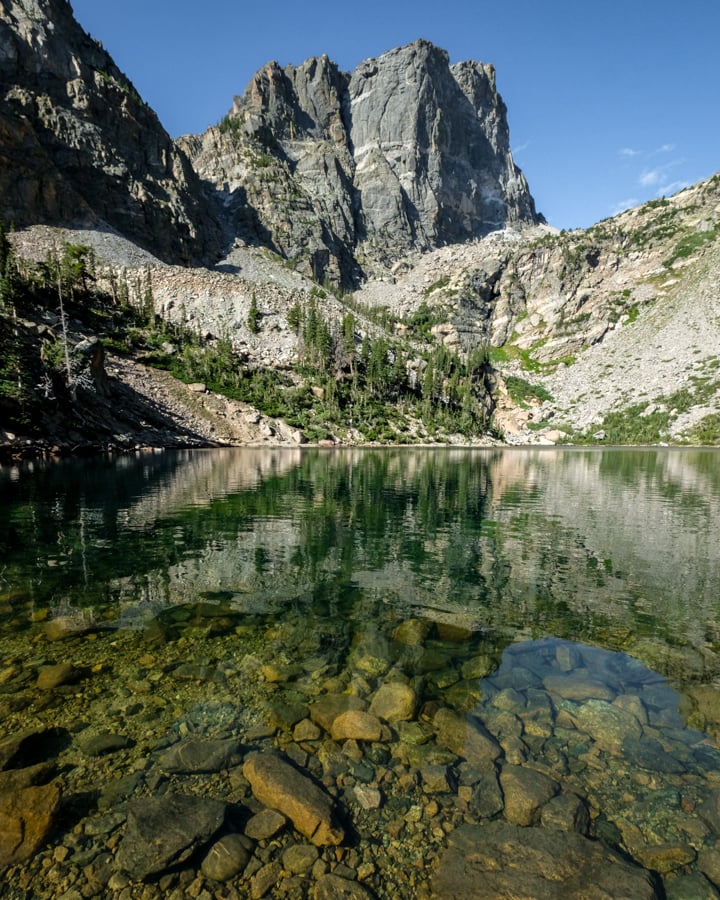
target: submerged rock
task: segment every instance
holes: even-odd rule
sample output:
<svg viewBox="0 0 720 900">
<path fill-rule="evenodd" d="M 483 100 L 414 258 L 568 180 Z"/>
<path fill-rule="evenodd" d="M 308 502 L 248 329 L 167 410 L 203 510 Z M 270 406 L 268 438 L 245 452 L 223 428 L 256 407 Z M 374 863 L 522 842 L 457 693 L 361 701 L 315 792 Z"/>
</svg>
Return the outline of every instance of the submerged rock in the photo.
<svg viewBox="0 0 720 900">
<path fill-rule="evenodd" d="M 78 680 L 81 674 L 79 670 L 71 663 L 61 663 L 45 667 L 39 672 L 37 680 L 37 687 L 41 690 L 52 690 L 60 686 L 73 683 Z"/>
<path fill-rule="evenodd" d="M 367 706 L 366 702 L 357 696 L 348 694 L 329 694 L 320 698 L 309 709 L 311 720 L 328 732 L 332 730 L 333 723 L 340 714 L 350 710 L 366 710 Z"/>
<path fill-rule="evenodd" d="M 432 883 L 434 897 L 452 900 L 475 897 L 531 897 L 535 900 L 597 900 L 655 900 L 661 896 L 652 874 L 630 863 L 599 841 L 593 841 L 573 832 L 563 834 L 539 828 L 527 828 L 496 821 L 484 826 L 461 825 L 450 837 L 448 850 L 443 855 Z"/>
<path fill-rule="evenodd" d="M 173 794 L 138 800 L 129 807 L 127 829 L 117 852 L 116 865 L 136 880 L 144 880 L 186 860 L 216 834 L 223 825 L 226 811 L 226 804 L 217 800 Z"/>
<path fill-rule="evenodd" d="M 91 757 L 97 757 L 116 752 L 127 748 L 133 745 L 132 739 L 125 735 L 104 732 L 97 734 L 83 735 L 78 738 L 77 743 L 82 752 Z"/>
<path fill-rule="evenodd" d="M 558 791 L 557 783 L 542 773 L 523 766 L 506 765 L 502 770 L 500 777 L 500 783 L 504 794 L 505 810 L 505 817 L 512 823 L 517 825 L 526 826 L 533 824 L 538 817 L 540 808 L 551 799 Z"/>
<path fill-rule="evenodd" d="M 225 882 L 237 876 L 246 866 L 250 859 L 250 852 L 245 845 L 246 839 L 236 833 L 224 836 L 214 843 L 203 860 L 201 868 L 204 875 L 216 881 Z"/>
<path fill-rule="evenodd" d="M 408 721 L 414 718 L 417 705 L 417 696 L 415 690 L 409 685 L 399 682 L 382 684 L 375 694 L 370 704 L 370 712 L 376 716 L 388 722 Z"/>
<path fill-rule="evenodd" d="M 456 713 L 449 709 L 443 708 L 436 713 L 433 722 L 436 733 L 437 744 L 450 750 L 458 756 L 464 758 L 470 763 L 478 765 L 485 765 L 493 762 L 501 755 L 501 749 L 497 742 L 476 718 Z"/>
<path fill-rule="evenodd" d="M 170 747 L 158 760 L 159 767 L 168 773 L 189 773 L 216 772 L 227 768 L 234 763 L 239 762 L 240 744 L 235 738 L 225 740 L 186 740 Z"/>
<path fill-rule="evenodd" d="M 572 831 L 585 835 L 589 834 L 590 820 L 587 806 L 581 798 L 571 793 L 563 793 L 553 797 L 541 808 L 541 825 L 546 828 L 552 828 L 563 831 Z"/>
<path fill-rule="evenodd" d="M 246 824 L 245 829 L 245 834 L 254 840 L 266 840 L 274 836 L 285 827 L 287 820 L 285 816 L 277 810 L 273 809 L 264 809 L 250 818 Z"/>
<path fill-rule="evenodd" d="M 33 857 L 51 833 L 60 804 L 61 790 L 58 783 L 36 784 L 49 774 L 50 768 L 43 764 L 29 768 L 0 774 L 0 867 L 25 861 Z"/>
<path fill-rule="evenodd" d="M 340 844 L 344 837 L 344 830 L 335 822 L 333 800 L 308 777 L 274 754 L 260 754 L 250 758 L 243 767 L 243 774 L 250 783 L 254 796 L 266 806 L 280 811 L 289 818 L 298 831 L 319 846 Z"/>
<path fill-rule="evenodd" d="M 348 880 L 332 874 L 326 874 L 316 882 L 314 896 L 315 900 L 365 900 L 374 896 L 367 888 L 357 882 Z"/>
<path fill-rule="evenodd" d="M 349 739 L 353 740 L 374 742 L 380 740 L 382 730 L 382 726 L 378 718 L 370 713 L 357 710 L 348 710 L 337 717 L 333 722 L 331 732 L 332 739 L 339 742 Z"/>
</svg>

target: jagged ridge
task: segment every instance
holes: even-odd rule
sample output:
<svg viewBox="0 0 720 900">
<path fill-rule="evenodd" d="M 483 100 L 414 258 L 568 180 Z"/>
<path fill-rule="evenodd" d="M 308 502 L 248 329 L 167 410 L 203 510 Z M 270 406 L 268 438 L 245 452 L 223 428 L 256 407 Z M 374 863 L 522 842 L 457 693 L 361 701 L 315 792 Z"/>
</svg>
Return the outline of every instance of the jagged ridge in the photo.
<svg viewBox="0 0 720 900">
<path fill-rule="evenodd" d="M 246 241 L 269 245 L 320 281 L 328 278 L 351 286 L 380 267 L 389 267 L 410 253 L 475 238 L 511 224 L 539 221 L 526 181 L 511 157 L 505 106 L 496 89 L 494 67 L 468 61 L 451 67 L 446 52 L 422 40 L 361 63 L 349 76 L 325 56 L 283 69 L 274 61 L 258 72 L 223 122 L 201 135 L 180 140 L 202 178 L 218 187 L 236 235 Z"/>
</svg>

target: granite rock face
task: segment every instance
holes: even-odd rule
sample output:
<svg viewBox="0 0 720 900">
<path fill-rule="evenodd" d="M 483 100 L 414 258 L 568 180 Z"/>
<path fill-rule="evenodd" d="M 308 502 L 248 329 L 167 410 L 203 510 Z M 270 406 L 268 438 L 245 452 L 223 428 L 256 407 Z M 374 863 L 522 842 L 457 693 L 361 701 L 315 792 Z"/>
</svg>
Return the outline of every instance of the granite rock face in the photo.
<svg viewBox="0 0 720 900">
<path fill-rule="evenodd" d="M 525 179 L 511 158 L 505 106 L 497 91 L 493 66 L 470 62 L 450 66 L 446 52 L 422 40 L 361 63 L 351 75 L 342 72 L 326 56 L 310 59 L 298 67 L 270 63 L 257 73 L 224 120 L 201 136 L 184 137 L 180 142 L 201 177 L 218 188 L 236 235 L 246 242 L 267 244 L 315 276 L 350 284 L 410 253 L 478 237 L 508 225 L 539 221 Z"/>
<path fill-rule="evenodd" d="M 89 37 L 75 21 L 70 4 L 64 0 L 5 0 L 0 9 L 0 218 L 17 227 L 39 223 L 55 225 L 107 225 L 167 261 L 188 264 L 214 258 L 221 245 L 221 229 L 211 205 L 187 159 L 174 144 L 155 115 L 98 42 Z"/>
</svg>

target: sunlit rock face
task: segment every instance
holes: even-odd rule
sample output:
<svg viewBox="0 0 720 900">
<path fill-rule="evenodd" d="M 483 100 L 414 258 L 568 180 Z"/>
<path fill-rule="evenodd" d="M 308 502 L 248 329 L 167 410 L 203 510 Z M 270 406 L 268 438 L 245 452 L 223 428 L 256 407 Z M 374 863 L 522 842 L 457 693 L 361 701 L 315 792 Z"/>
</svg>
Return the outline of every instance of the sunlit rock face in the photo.
<svg viewBox="0 0 720 900">
<path fill-rule="evenodd" d="M 202 178 L 218 187 L 234 230 L 244 240 L 270 245 L 317 277 L 352 283 L 363 275 L 387 267 L 411 252 L 478 237 L 511 224 L 539 221 L 527 183 L 511 157 L 505 106 L 496 89 L 494 67 L 470 61 L 451 66 L 446 52 L 423 40 L 362 62 L 352 74 L 343 73 L 326 55 L 283 68 L 273 61 L 257 73 L 223 122 L 202 135 L 180 140 Z"/>
</svg>

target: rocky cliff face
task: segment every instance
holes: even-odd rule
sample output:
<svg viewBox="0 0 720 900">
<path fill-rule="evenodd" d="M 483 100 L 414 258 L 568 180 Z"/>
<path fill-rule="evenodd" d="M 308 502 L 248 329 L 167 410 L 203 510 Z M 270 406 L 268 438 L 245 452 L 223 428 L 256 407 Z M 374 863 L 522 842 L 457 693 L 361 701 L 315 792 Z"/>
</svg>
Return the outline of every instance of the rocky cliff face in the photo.
<svg viewBox="0 0 720 900">
<path fill-rule="evenodd" d="M 411 252 L 478 237 L 505 226 L 539 220 L 526 182 L 510 155 L 505 107 L 496 89 L 493 67 L 467 62 L 451 67 L 445 52 L 422 40 L 362 63 L 351 76 L 343 73 L 325 56 L 283 69 L 273 62 L 257 73 L 224 121 L 201 136 L 183 138 L 181 143 L 199 174 L 219 190 L 236 234 L 246 242 L 267 244 L 321 281 L 326 277 L 349 285 L 380 268 L 389 267 Z"/>
<path fill-rule="evenodd" d="M 0 218 L 18 227 L 39 222 L 56 225 L 105 223 L 167 261 L 190 263 L 213 257 L 219 251 L 221 230 L 195 173 L 128 80 L 104 50 L 78 26 L 67 0 L 4 0 L 0 7 Z"/>
</svg>

